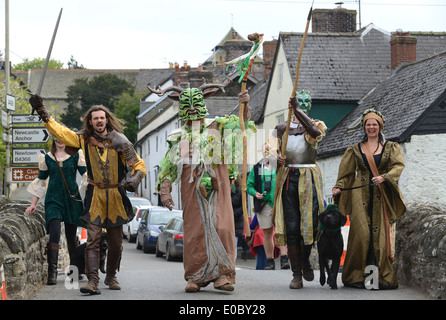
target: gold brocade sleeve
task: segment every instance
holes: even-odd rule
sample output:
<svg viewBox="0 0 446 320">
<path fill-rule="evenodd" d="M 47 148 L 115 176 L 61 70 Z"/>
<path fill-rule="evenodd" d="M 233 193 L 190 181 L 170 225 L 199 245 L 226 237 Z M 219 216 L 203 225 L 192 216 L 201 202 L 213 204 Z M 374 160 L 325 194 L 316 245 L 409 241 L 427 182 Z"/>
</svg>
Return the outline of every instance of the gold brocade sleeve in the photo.
<svg viewBox="0 0 446 320">
<path fill-rule="evenodd" d="M 390 156 L 388 170 L 387 174 L 383 174 L 383 177 L 387 179 L 390 176 L 395 182 L 399 181 L 399 179 L 405 166 L 405 163 L 401 149 L 398 143 L 394 142 L 388 142 L 391 144 L 390 149 Z"/>
<path fill-rule="evenodd" d="M 45 127 L 48 129 L 49 133 L 68 146 L 79 148 L 81 147 L 80 142 L 79 136 L 73 131 L 70 129 L 62 125 L 57 122 L 51 117 L 47 123 L 44 123 Z"/>
<path fill-rule="evenodd" d="M 348 147 L 343 156 L 340 163 L 339 168 L 337 180 L 335 187 L 342 188 L 348 188 L 352 187 L 354 182 L 355 176 L 355 170 L 356 170 L 354 154 L 352 146 Z M 351 213 L 352 211 L 351 194 L 352 190 L 345 190 L 341 192 L 339 197 L 335 198 L 335 202 L 339 204 L 338 205 L 340 212 Z"/>
</svg>

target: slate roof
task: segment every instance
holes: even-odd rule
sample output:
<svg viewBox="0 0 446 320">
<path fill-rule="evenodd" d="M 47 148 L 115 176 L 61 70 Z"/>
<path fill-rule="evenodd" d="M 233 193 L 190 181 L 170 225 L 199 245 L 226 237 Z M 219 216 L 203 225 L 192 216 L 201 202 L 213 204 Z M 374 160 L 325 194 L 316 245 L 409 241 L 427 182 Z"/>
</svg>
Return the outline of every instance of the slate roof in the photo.
<svg viewBox="0 0 446 320">
<path fill-rule="evenodd" d="M 369 90 L 391 74 L 390 67 L 390 34 L 371 27 L 368 32 L 358 33 L 311 33 L 307 35 L 303 51 L 299 76 L 298 89 L 306 89 L 311 91 L 314 100 L 357 101 Z M 304 33 L 280 33 L 280 39 L 283 44 L 291 76 L 294 82 L 298 55 L 302 39 Z"/>
<path fill-rule="evenodd" d="M 150 93 L 146 86 L 150 83 L 151 87 L 155 87 L 161 84 L 174 75 L 176 69 L 170 68 L 163 69 L 140 69 L 138 74 L 136 78 L 136 88 L 135 88 L 137 92 L 145 93 L 149 94 Z"/>
<path fill-rule="evenodd" d="M 371 24 L 366 27 L 353 33 L 309 33 L 306 39 L 301 62 L 298 89 L 307 89 L 311 91 L 314 100 L 345 101 L 357 101 L 361 98 L 371 89 L 391 75 L 390 62 L 390 33 Z M 446 33 L 420 32 L 411 32 L 417 39 L 417 60 L 423 59 L 446 50 Z M 298 55 L 302 39 L 304 33 L 291 33 L 281 32 L 280 37 L 286 56 L 291 76 L 294 82 Z"/>
<path fill-rule="evenodd" d="M 410 135 L 426 113 L 434 107 L 438 106 L 442 100 L 446 100 L 446 51 L 438 55 L 400 67 L 393 76 L 371 90 L 359 103 L 358 107 L 348 114 L 344 119 L 328 132 L 326 136 L 319 145 L 319 159 L 343 153 L 347 147 L 360 142 L 364 136 L 360 125 L 348 133 L 348 127 L 358 119 L 365 110 L 373 107 L 382 112 L 386 120 L 383 132 L 387 140 L 402 142 Z"/>
<path fill-rule="evenodd" d="M 264 104 L 265 104 L 266 95 L 269 84 L 269 81 L 264 81 L 256 84 L 250 88 L 248 88 L 250 97 L 249 105 L 251 109 L 251 115 L 250 120 L 254 121 L 257 124 L 263 121 Z M 238 116 L 239 112 L 239 106 L 237 100 L 237 104 L 229 114 L 234 114 Z"/>
<path fill-rule="evenodd" d="M 410 32 L 412 36 L 415 36 L 417 40 L 417 60 L 421 60 L 429 57 L 435 55 L 439 54 L 446 51 L 446 32 Z"/>
</svg>

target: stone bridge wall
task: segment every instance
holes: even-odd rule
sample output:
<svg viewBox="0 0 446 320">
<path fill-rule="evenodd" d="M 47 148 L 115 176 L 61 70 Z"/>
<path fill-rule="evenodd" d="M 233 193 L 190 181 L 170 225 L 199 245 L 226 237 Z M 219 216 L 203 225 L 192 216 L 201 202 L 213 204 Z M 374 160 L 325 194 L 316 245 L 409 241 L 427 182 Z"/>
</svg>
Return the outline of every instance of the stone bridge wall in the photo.
<svg viewBox="0 0 446 320">
<path fill-rule="evenodd" d="M 45 250 L 48 239 L 45 229 L 44 210 L 43 205 L 39 204 L 35 213 L 29 216 L 25 215 L 25 209 L 31 204 L 27 201 L 13 201 L 7 200 L 4 196 L 0 196 L 0 264 L 3 264 L 4 269 L 7 295 L 8 300 L 31 299 L 40 287 L 47 282 L 47 264 Z M 64 270 L 69 261 L 67 255 L 65 237 L 61 235 L 61 248 L 59 256 L 59 268 Z M 64 229 L 62 224 L 62 234 Z"/>
</svg>

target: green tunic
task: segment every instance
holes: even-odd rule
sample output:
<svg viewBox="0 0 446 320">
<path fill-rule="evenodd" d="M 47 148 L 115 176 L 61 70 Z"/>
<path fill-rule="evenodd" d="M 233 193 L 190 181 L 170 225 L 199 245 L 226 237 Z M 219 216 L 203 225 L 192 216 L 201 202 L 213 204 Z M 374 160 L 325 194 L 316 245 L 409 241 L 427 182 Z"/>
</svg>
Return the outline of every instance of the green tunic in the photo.
<svg viewBox="0 0 446 320">
<path fill-rule="evenodd" d="M 398 283 L 386 250 L 386 237 L 383 214 L 383 208 L 380 193 L 377 186 L 372 185 L 350 190 L 345 190 L 341 192 L 338 205 L 340 212 L 350 215 L 351 224 L 348 239 L 346 256 L 343 269 L 342 280 L 345 285 L 352 285 L 363 283 L 365 279 L 365 267 L 372 264 L 378 266 L 380 284 L 389 287 L 396 287 Z M 395 142 L 387 142 L 383 149 L 380 162 L 377 168 L 379 172 L 386 180 L 382 185 L 387 206 L 390 224 L 390 242 L 394 252 L 395 228 L 395 221 L 404 214 L 406 208 L 402 194 L 397 183 L 404 168 L 404 159 L 399 144 Z M 336 187 L 343 188 L 357 187 L 371 182 L 372 175 L 366 158 L 360 149 L 360 145 L 358 144 L 347 149 L 340 163 Z"/>
<path fill-rule="evenodd" d="M 81 223 L 80 216 L 84 209 L 83 202 L 73 200 L 69 195 L 58 166 L 55 160 L 47 154 L 45 156 L 45 162 L 48 170 L 40 170 L 39 173 L 38 179 L 45 180 L 49 177 L 48 187 L 45 198 L 45 214 L 46 228 L 48 232 L 49 221 L 53 219 L 59 219 L 67 223 L 85 227 L 85 225 Z M 78 193 L 78 186 L 76 182 L 76 170 L 82 175 L 86 172 L 86 166 L 78 166 L 79 156 L 79 152 L 77 154 L 69 158 L 64 161 L 60 161 L 60 165 L 64 176 L 71 193 L 76 199 L 81 200 L 80 196 Z"/>
</svg>

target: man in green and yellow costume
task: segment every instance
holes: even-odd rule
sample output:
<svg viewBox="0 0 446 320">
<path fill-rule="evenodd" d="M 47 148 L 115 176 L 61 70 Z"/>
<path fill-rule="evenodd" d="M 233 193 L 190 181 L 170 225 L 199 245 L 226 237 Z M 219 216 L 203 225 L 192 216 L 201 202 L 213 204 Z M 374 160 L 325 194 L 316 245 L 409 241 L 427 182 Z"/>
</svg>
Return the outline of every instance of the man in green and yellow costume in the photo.
<svg viewBox="0 0 446 320">
<path fill-rule="evenodd" d="M 171 209 L 174 204 L 170 192 L 172 183 L 176 182 L 181 183 L 181 198 L 183 206 L 184 232 L 184 247 L 183 251 L 184 277 L 187 282 L 185 292 L 196 292 L 213 281 L 216 290 L 234 291 L 235 275 L 235 232 L 229 175 L 236 176 L 238 160 L 242 154 L 240 125 L 238 117 L 233 115 L 214 119 L 205 118 L 208 114 L 204 98 L 216 92 L 205 90 L 220 85 L 203 85 L 199 88 L 184 89 L 179 87 L 171 87 L 161 92 L 148 88 L 153 92 L 161 96 L 166 92 L 175 91 L 179 94 L 170 94 L 169 97 L 179 101 L 179 117 L 185 124 L 168 136 L 169 149 L 160 164 L 157 188 L 164 206 Z M 239 95 L 239 102 L 249 102 L 249 95 L 247 91 Z M 251 120 L 247 125 L 248 131 L 256 130 Z M 244 119 L 249 118 L 246 113 Z M 248 113 L 250 108 L 245 108 Z"/>
<path fill-rule="evenodd" d="M 29 100 L 31 105 L 43 120 L 45 126 L 54 137 L 66 144 L 67 153 L 69 148 L 83 150 L 87 166 L 87 171 L 89 183 L 85 194 L 85 210 L 81 218 L 87 225 L 87 244 L 85 252 L 85 261 L 88 284 L 80 288 L 81 293 L 100 294 L 98 286 L 99 280 L 98 272 L 100 259 L 100 242 L 103 227 L 107 230 L 108 240 L 108 248 L 105 284 L 112 290 L 120 290 L 121 288 L 116 278 L 116 272 L 119 268 L 122 249 L 122 225 L 131 220 L 134 216 L 131 203 L 126 195 L 126 191 L 135 191 L 146 171 L 145 164 L 136 153 L 133 146 L 123 134 L 123 121 L 115 117 L 108 108 L 101 105 L 92 106 L 86 113 L 84 117 L 83 129 L 80 133 L 76 133 L 58 123 L 47 113 L 41 97 L 34 95 Z M 126 179 L 127 165 L 132 169 L 132 176 Z"/>
</svg>

